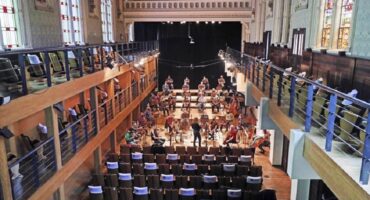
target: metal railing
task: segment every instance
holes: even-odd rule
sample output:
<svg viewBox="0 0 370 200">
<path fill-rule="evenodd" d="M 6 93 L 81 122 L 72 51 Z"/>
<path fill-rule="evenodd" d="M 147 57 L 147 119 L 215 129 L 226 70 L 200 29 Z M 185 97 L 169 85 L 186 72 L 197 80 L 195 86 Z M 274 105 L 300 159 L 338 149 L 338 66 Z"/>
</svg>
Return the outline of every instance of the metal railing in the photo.
<svg viewBox="0 0 370 200">
<path fill-rule="evenodd" d="M 369 112 L 370 104 L 366 102 L 334 89 L 315 81 L 302 77 L 295 73 L 283 69 L 263 59 L 252 57 L 230 48 L 229 48 L 220 56 L 227 62 L 231 62 L 254 84 L 268 97 L 275 100 L 280 109 L 295 121 L 304 125 L 304 132 L 317 133 L 325 138 L 325 147 L 322 147 L 327 151 L 331 151 L 333 147 L 333 141 L 337 141 L 343 144 L 342 151 L 362 158 L 362 163 L 359 182 L 363 184 L 368 184 L 370 168 L 370 117 Z"/>
</svg>

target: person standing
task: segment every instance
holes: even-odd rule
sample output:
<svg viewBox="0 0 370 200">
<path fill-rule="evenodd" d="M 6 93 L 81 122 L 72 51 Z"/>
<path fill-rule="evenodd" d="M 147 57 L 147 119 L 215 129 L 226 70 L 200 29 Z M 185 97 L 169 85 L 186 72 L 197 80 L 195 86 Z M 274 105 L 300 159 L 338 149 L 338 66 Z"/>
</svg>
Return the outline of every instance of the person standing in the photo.
<svg viewBox="0 0 370 200">
<path fill-rule="evenodd" d="M 198 138 L 199 146 L 200 148 L 201 144 L 201 133 L 200 135 L 201 126 L 199 125 L 198 118 L 194 118 L 194 121 L 191 126 L 193 130 L 194 139 L 193 144 L 195 148 L 195 143 Z"/>
</svg>

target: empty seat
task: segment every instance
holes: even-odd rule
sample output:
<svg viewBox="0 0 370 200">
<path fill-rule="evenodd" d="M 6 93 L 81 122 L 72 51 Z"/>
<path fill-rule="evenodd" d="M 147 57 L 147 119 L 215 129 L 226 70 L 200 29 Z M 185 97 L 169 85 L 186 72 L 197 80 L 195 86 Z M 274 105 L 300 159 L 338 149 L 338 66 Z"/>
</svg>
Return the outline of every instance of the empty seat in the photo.
<svg viewBox="0 0 370 200">
<path fill-rule="evenodd" d="M 210 165 L 210 174 L 213 175 L 219 176 L 222 175 L 222 166 L 220 165 Z"/>
<path fill-rule="evenodd" d="M 245 177 L 241 176 L 235 176 L 237 177 L 232 177 L 231 180 L 232 184 L 231 184 L 233 188 L 243 189 L 244 190 L 246 185 L 246 181 Z"/>
<path fill-rule="evenodd" d="M 103 174 L 93 174 L 92 177 L 92 185 L 99 186 L 105 186 L 105 178 Z"/>
<path fill-rule="evenodd" d="M 180 155 L 186 154 L 186 150 L 185 146 L 177 146 L 176 149 L 176 153 Z"/>
<path fill-rule="evenodd" d="M 107 162 L 106 164 L 108 173 L 113 174 L 118 174 L 119 170 L 119 167 L 118 162 Z"/>
<path fill-rule="evenodd" d="M 162 164 L 166 163 L 166 155 L 164 154 L 156 154 L 156 163 L 158 164 Z"/>
<path fill-rule="evenodd" d="M 197 171 L 197 174 L 200 175 L 208 174 L 209 172 L 209 166 L 205 164 L 201 164 L 196 166 L 198 167 Z"/>
<path fill-rule="evenodd" d="M 129 163 L 131 162 L 130 154 L 121 154 L 119 160 L 120 162 Z"/>
<path fill-rule="evenodd" d="M 238 156 L 228 156 L 227 161 L 227 163 L 236 163 L 237 165 L 238 161 Z"/>
<path fill-rule="evenodd" d="M 226 156 L 224 155 L 217 155 L 216 158 L 216 162 L 217 164 L 221 164 L 226 162 Z"/>
<path fill-rule="evenodd" d="M 249 171 L 249 175 L 252 176 L 256 177 L 261 176 L 262 176 L 262 166 L 251 166 Z"/>
<path fill-rule="evenodd" d="M 173 188 L 175 180 L 175 178 L 173 174 L 161 174 L 160 178 L 161 184 L 162 187 L 165 188 L 170 189 L 168 188 Z"/>
<path fill-rule="evenodd" d="M 262 186 L 262 178 L 261 176 L 257 177 L 247 176 L 246 181 L 246 189 L 249 191 L 260 191 Z"/>
<path fill-rule="evenodd" d="M 124 144 L 120 146 L 120 154 L 130 154 L 130 145 L 126 144 Z"/>
<path fill-rule="evenodd" d="M 154 155 L 152 154 L 143 154 L 143 161 L 148 163 L 152 163 L 155 162 L 154 159 Z"/>
<path fill-rule="evenodd" d="M 109 187 L 118 187 L 119 183 L 118 185 L 118 178 L 117 174 L 106 174 L 105 177 L 105 185 Z"/>
<path fill-rule="evenodd" d="M 181 200 L 194 200 L 196 196 L 196 190 L 193 188 L 180 188 L 179 191 L 179 196 Z"/>
<path fill-rule="evenodd" d="M 176 176 L 175 184 L 176 188 L 184 188 L 188 187 L 188 178 L 187 176 L 183 176 L 179 175 L 181 176 Z"/>
<path fill-rule="evenodd" d="M 207 200 L 211 199 L 211 197 L 209 191 L 210 190 L 202 189 L 198 189 L 196 190 L 197 196 L 197 198 L 195 199 L 200 200 Z"/>
<path fill-rule="evenodd" d="M 239 159 L 239 164 L 242 165 L 251 166 L 252 162 L 252 156 L 250 155 L 241 155 Z"/>
<path fill-rule="evenodd" d="M 197 165 L 194 163 L 188 164 L 190 163 L 184 163 L 183 168 L 183 174 L 186 175 L 196 175 L 197 171 Z"/>
<path fill-rule="evenodd" d="M 132 172 L 131 168 L 131 164 L 129 163 L 119 163 L 119 172 L 122 173 L 130 173 Z"/>
<path fill-rule="evenodd" d="M 212 200 L 223 200 L 227 199 L 226 191 L 223 189 L 214 189 L 216 190 L 212 190 Z"/>
<path fill-rule="evenodd" d="M 119 194 L 120 200 L 133 200 L 133 192 L 131 187 L 129 188 L 120 188 L 119 191 L 120 191 Z"/>
<path fill-rule="evenodd" d="M 175 153 L 175 150 L 173 146 L 166 146 L 165 149 L 166 154 L 171 154 Z"/>
<path fill-rule="evenodd" d="M 165 200 L 177 200 L 179 199 L 178 190 L 176 189 L 166 189 L 165 192 Z"/>
<path fill-rule="evenodd" d="M 144 175 L 134 175 L 134 186 L 137 187 L 144 187 L 146 186 L 146 182 L 145 177 Z"/>
<path fill-rule="evenodd" d="M 236 172 L 237 176 L 247 176 L 249 172 L 249 167 L 244 165 L 237 165 L 236 168 Z"/>
<path fill-rule="evenodd" d="M 107 161 L 110 162 L 118 162 L 119 160 L 119 155 L 118 154 L 114 152 L 111 152 L 107 154 Z"/>
<path fill-rule="evenodd" d="M 151 200 L 163 200 L 164 198 L 164 197 L 162 189 L 150 189 L 150 195 L 149 195 Z"/>
<path fill-rule="evenodd" d="M 103 189 L 103 193 L 104 199 L 114 200 L 118 200 L 118 193 L 116 187 L 104 187 Z"/>
<path fill-rule="evenodd" d="M 189 187 L 197 189 L 201 189 L 202 187 L 202 177 L 200 176 L 190 176 L 189 179 Z"/>
<path fill-rule="evenodd" d="M 143 164 L 136 163 L 132 165 L 133 167 L 133 169 L 132 170 L 135 175 L 143 175 L 144 173 L 144 169 Z"/>
<path fill-rule="evenodd" d="M 143 154 L 151 154 L 152 153 L 151 149 L 153 148 L 150 146 L 144 146 L 143 149 Z"/>
<path fill-rule="evenodd" d="M 232 155 L 235 156 L 239 157 L 239 156 L 243 154 L 243 149 L 239 148 L 233 148 L 232 151 Z"/>
<path fill-rule="evenodd" d="M 203 157 L 203 163 L 205 164 L 212 165 L 210 164 L 215 164 L 215 162 L 216 156 L 213 154 L 204 154 Z"/>
<path fill-rule="evenodd" d="M 135 153 L 131 153 L 131 159 L 132 163 L 142 163 L 143 161 L 143 154 L 140 152 L 133 152 Z"/>
<path fill-rule="evenodd" d="M 207 154 L 208 154 L 208 148 L 206 147 L 198 147 L 198 154 L 202 155 Z"/>
<path fill-rule="evenodd" d="M 192 163 L 198 164 L 202 164 L 202 155 L 194 155 L 190 156 L 192 157 Z"/>
<path fill-rule="evenodd" d="M 242 198 L 242 190 L 240 189 L 228 189 L 227 192 L 227 199 L 230 200 L 241 200 Z"/>
<path fill-rule="evenodd" d="M 261 200 L 261 197 L 266 200 L 275 200 L 277 199 L 276 195 L 276 191 L 272 189 L 265 189 L 261 191 L 260 190 L 259 195 Z"/>
<path fill-rule="evenodd" d="M 186 163 L 190 163 L 190 155 L 188 154 L 181 154 L 180 157 L 180 162 L 181 164 Z"/>
<path fill-rule="evenodd" d="M 210 147 L 209 151 L 209 155 L 210 154 L 218 155 L 220 151 L 219 147 Z"/>
<path fill-rule="evenodd" d="M 166 158 L 168 163 L 170 164 L 174 164 L 178 163 L 179 158 L 178 154 L 170 153 L 171 154 L 167 154 Z"/>
<path fill-rule="evenodd" d="M 261 194 L 260 192 L 250 191 L 245 190 L 244 192 L 243 190 L 243 200 L 258 200 L 263 199 L 265 198 L 261 198 Z M 270 199 L 273 200 L 275 199 Z M 269 198 L 268 200 L 270 200 Z"/>
<path fill-rule="evenodd" d="M 149 194 L 148 187 L 134 187 L 133 191 L 134 197 L 135 200 L 148 200 L 149 197 L 148 196 Z"/>
<path fill-rule="evenodd" d="M 160 180 L 158 175 L 149 175 L 147 176 L 148 186 L 149 188 L 153 188 L 157 189 L 160 188 Z"/>
<path fill-rule="evenodd" d="M 119 183 L 119 187 L 124 188 L 131 188 L 132 186 L 132 178 L 131 173 L 119 173 L 118 178 Z"/>
<path fill-rule="evenodd" d="M 103 191 L 102 186 L 88 186 L 89 190 L 89 195 L 91 200 L 104 200 Z"/>
<path fill-rule="evenodd" d="M 171 166 L 171 170 L 172 174 L 177 175 L 175 176 L 180 175 L 181 175 L 183 174 L 182 165 L 176 164 L 172 164 Z"/>
<path fill-rule="evenodd" d="M 217 176 L 211 175 L 204 175 L 203 178 L 203 187 L 206 189 L 217 189 L 218 187 L 218 180 Z"/>
<path fill-rule="evenodd" d="M 222 166 L 223 170 L 223 175 L 226 176 L 234 176 L 236 171 L 236 165 L 234 164 L 225 164 Z"/>
<path fill-rule="evenodd" d="M 156 163 L 144 163 L 144 171 L 145 175 L 158 174 L 157 169 L 158 171 L 158 167 Z"/>
<path fill-rule="evenodd" d="M 159 174 L 169 174 L 170 172 L 170 165 L 168 164 L 159 164 L 158 166 L 158 170 Z"/>
<path fill-rule="evenodd" d="M 188 146 L 187 149 L 187 154 L 192 155 L 193 155 L 197 154 L 197 148 L 196 147 Z"/>
<path fill-rule="evenodd" d="M 218 182 L 219 188 L 227 188 L 231 187 L 230 177 L 226 176 L 219 176 L 218 178 Z"/>
</svg>

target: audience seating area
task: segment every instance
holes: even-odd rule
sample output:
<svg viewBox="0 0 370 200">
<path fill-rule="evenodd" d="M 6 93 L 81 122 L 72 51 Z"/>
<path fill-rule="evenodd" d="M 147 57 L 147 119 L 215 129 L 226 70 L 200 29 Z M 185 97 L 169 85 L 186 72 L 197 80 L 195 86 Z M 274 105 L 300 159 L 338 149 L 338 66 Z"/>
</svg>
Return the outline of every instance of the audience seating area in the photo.
<svg viewBox="0 0 370 200">
<path fill-rule="evenodd" d="M 263 181 L 262 172 L 262 166 L 258 166 L 254 165 L 254 149 L 246 148 L 240 148 L 230 149 L 219 147 L 198 147 L 200 148 L 192 147 L 179 146 L 175 148 L 172 146 L 164 147 L 162 152 L 156 153 L 157 149 L 153 149 L 150 145 L 145 147 L 125 145 L 121 145 L 120 154 L 112 153 L 107 154 L 106 159 L 106 173 L 94 174 L 89 189 L 91 200 L 130 200 L 134 199 L 143 200 L 151 199 L 156 200 L 164 199 L 168 200 L 187 199 L 229 199 L 233 200 L 242 199 L 264 199 L 268 200 L 276 199 L 275 191 L 267 189 L 261 190 Z"/>
</svg>

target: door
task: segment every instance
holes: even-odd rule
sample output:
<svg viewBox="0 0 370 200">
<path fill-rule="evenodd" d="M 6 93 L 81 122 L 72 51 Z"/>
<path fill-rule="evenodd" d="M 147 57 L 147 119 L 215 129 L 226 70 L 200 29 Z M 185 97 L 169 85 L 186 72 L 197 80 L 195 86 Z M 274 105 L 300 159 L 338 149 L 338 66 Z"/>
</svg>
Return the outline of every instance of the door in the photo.
<svg viewBox="0 0 370 200">
<path fill-rule="evenodd" d="M 300 69 L 300 65 L 301 65 L 303 53 L 305 46 L 305 38 L 306 30 L 305 28 L 301 28 L 299 29 L 293 29 L 292 48 L 292 64 L 294 69 Z"/>
<path fill-rule="evenodd" d="M 264 51 L 264 56 L 262 56 L 266 59 L 268 59 L 269 55 L 269 53 L 271 42 L 271 38 L 272 32 L 270 31 L 265 31 L 263 35 L 263 39 Z"/>
</svg>

